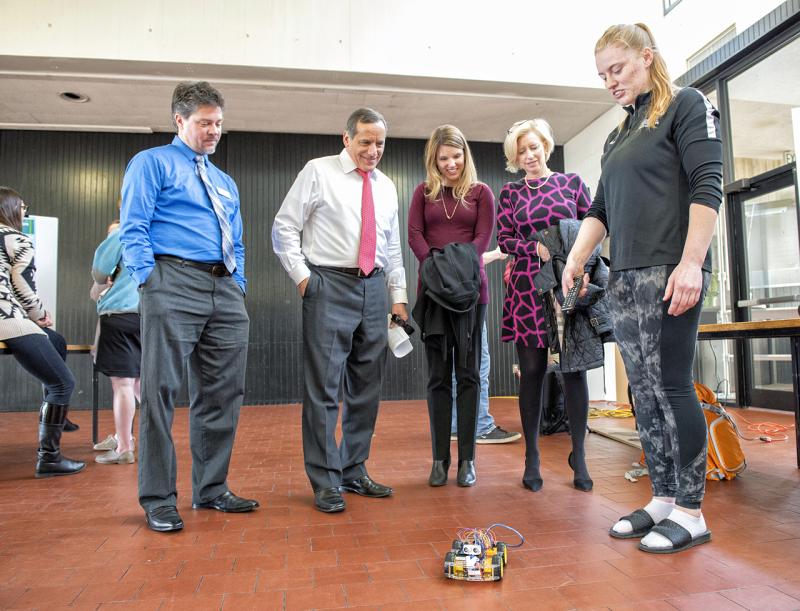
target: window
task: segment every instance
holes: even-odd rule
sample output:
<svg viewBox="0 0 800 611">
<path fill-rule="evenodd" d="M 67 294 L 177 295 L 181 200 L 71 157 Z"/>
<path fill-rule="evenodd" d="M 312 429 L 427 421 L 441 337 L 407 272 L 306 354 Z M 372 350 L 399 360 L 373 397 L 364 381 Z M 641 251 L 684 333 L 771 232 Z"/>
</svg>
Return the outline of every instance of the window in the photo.
<svg viewBox="0 0 800 611">
<path fill-rule="evenodd" d="M 682 1 L 680 0 L 662 0 L 663 10 L 663 14 L 666 15 L 676 6 Z"/>
<path fill-rule="evenodd" d="M 728 90 L 732 144 L 734 160 L 734 177 L 726 177 L 726 181 L 754 176 L 792 162 L 796 154 L 796 144 L 800 136 L 800 39 L 796 39 L 729 81 Z"/>
</svg>

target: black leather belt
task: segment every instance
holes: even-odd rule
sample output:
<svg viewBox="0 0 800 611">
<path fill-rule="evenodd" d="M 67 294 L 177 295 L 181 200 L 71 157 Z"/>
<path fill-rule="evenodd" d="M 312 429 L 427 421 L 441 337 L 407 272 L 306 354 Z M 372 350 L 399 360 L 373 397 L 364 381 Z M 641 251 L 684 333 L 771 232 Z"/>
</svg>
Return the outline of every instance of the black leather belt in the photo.
<svg viewBox="0 0 800 611">
<path fill-rule="evenodd" d="M 231 275 L 223 263 L 206 263 L 193 261 L 167 255 L 156 255 L 154 259 L 159 260 L 169 261 L 182 266 L 186 266 L 201 270 L 208 273 L 216 277 L 222 277 Z"/>
<path fill-rule="evenodd" d="M 343 273 L 355 276 L 362 278 L 370 278 L 378 274 L 383 272 L 383 268 L 375 267 L 369 274 L 365 274 L 360 268 L 335 267 L 331 266 L 320 266 L 324 269 Z"/>
</svg>

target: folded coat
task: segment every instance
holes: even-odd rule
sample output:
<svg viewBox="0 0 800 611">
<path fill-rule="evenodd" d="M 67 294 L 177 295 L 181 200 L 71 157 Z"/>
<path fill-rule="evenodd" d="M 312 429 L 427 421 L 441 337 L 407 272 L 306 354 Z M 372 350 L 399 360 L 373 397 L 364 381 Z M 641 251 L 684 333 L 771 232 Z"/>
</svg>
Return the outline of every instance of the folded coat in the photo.
<svg viewBox="0 0 800 611">
<path fill-rule="evenodd" d="M 444 249 L 432 249 L 430 254 L 421 264 L 420 272 L 421 288 L 412 314 L 420 329 L 423 341 L 443 341 L 442 354 L 447 355 L 448 326 L 452 331 L 452 336 L 461 358 L 460 362 L 465 366 L 468 352 L 459 348 L 471 346 L 471 337 L 475 324 L 476 311 L 480 293 L 481 280 L 480 275 L 480 262 L 475 248 L 472 244 L 455 242 L 445 245 Z"/>
<path fill-rule="evenodd" d="M 546 329 L 551 352 L 560 353 L 561 370 L 565 372 L 584 371 L 602 366 L 604 362 L 603 343 L 614 341 L 613 329 L 605 294 L 609 273 L 608 267 L 600 255 L 600 246 L 596 247 L 583 269 L 590 277 L 586 295 L 578 299 L 576 308 L 572 313 L 564 315 L 564 328 L 563 341 L 559 340 L 554 299 L 563 304 L 562 275 L 568 254 L 577 237 L 581 222 L 574 219 L 562 219 L 558 223 L 534 234 L 534 239 L 544 245 L 550 253 L 550 260 L 541 264 L 540 270 L 534 278 L 534 285 L 544 304 Z"/>
</svg>

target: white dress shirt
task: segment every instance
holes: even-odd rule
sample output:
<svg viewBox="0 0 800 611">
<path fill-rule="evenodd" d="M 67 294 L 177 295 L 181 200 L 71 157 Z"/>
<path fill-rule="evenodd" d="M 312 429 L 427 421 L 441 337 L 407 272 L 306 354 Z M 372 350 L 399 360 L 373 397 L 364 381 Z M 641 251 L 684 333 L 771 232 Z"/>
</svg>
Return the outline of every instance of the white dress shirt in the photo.
<svg viewBox="0 0 800 611">
<path fill-rule="evenodd" d="M 295 180 L 274 220 L 272 231 L 273 250 L 294 282 L 298 285 L 311 274 L 306 262 L 318 266 L 357 268 L 361 229 L 362 178 L 347 150 L 343 149 L 339 155 L 310 160 Z M 406 281 L 401 252 L 398 213 L 398 200 L 395 184 L 384 174 L 376 169 L 370 173 L 376 221 L 376 245 L 375 266 L 384 269 L 392 303 L 407 303 Z"/>
</svg>

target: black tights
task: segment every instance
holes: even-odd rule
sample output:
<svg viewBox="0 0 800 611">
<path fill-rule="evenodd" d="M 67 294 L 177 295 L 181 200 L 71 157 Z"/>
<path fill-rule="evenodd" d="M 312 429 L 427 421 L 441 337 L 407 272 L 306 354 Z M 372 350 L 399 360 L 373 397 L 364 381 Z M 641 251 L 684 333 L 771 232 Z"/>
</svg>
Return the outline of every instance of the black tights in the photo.
<svg viewBox="0 0 800 611">
<path fill-rule="evenodd" d="M 547 367 L 547 348 L 531 348 L 517 342 L 516 346 L 519 359 L 521 378 L 520 382 L 519 401 L 520 414 L 526 446 L 526 453 L 524 482 L 541 485 L 538 439 L 542 414 L 542 386 Z M 585 463 L 584 443 L 587 429 L 588 409 L 588 389 L 585 370 L 580 372 L 563 373 L 565 407 L 569 421 L 569 425 L 572 444 L 573 464 L 576 478 L 585 479 L 589 478 Z"/>
</svg>

